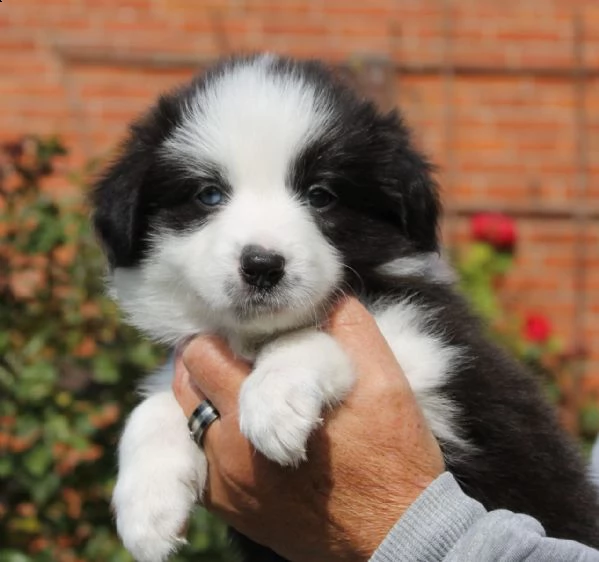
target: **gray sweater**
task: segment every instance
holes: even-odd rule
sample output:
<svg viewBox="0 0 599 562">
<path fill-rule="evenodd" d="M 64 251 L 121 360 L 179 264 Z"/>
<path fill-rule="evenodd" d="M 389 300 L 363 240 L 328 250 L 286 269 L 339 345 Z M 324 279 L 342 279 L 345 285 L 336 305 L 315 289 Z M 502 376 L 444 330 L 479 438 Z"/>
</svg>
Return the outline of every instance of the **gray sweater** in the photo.
<svg viewBox="0 0 599 562">
<path fill-rule="evenodd" d="M 521 562 L 558 562 L 562 561 L 599 562 L 599 551 L 573 541 L 547 538 L 541 524 L 532 517 L 503 510 L 489 512 L 478 502 L 464 494 L 450 473 L 444 473 L 430 485 L 404 514 L 389 533 L 371 558 L 369 562 Z"/>
</svg>

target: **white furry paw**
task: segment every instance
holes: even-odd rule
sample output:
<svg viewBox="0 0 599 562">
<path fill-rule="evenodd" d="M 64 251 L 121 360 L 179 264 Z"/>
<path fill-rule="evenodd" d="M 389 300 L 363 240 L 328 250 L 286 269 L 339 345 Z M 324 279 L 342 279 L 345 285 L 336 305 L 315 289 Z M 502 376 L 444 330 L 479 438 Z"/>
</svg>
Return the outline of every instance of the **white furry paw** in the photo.
<svg viewBox="0 0 599 562">
<path fill-rule="evenodd" d="M 151 396 L 135 409 L 127 424 L 119 446 L 119 473 L 112 500 L 115 513 L 117 530 L 125 547 L 133 556 L 137 562 L 163 562 L 182 545 L 186 542 L 183 536 L 188 518 L 203 489 L 207 473 L 207 464 L 204 454 L 189 437 L 184 417 L 170 392 Z"/>
<path fill-rule="evenodd" d="M 322 423 L 321 413 L 325 406 L 335 404 L 342 400 L 353 384 L 354 372 L 348 358 L 329 335 L 311 330 L 285 336 L 268 345 L 258 358 L 255 369 L 242 385 L 239 404 L 240 424 L 241 431 L 260 452 L 270 459 L 282 465 L 296 465 L 306 458 L 306 445 L 311 432 Z"/>
<path fill-rule="evenodd" d="M 296 465 L 306 459 L 306 446 L 310 433 L 322 422 L 321 411 L 324 404 L 319 392 L 314 388 L 310 389 L 305 383 L 305 373 L 301 373 L 301 368 L 288 366 L 279 368 L 273 365 L 256 371 L 245 381 L 241 389 L 239 406 L 241 431 L 257 449 L 268 458 L 282 465 Z M 302 382 L 290 385 L 290 379 L 294 378 Z"/>
<path fill-rule="evenodd" d="M 113 504 L 116 514 L 117 530 L 126 549 L 130 552 L 137 562 L 163 562 L 186 542 L 182 535 L 191 510 L 197 500 L 197 492 L 192 485 L 179 480 L 179 475 L 164 470 L 167 466 L 162 466 L 153 474 L 150 466 L 146 466 L 141 472 L 129 470 L 120 475 L 113 496 Z M 153 464 L 162 464 L 155 460 Z"/>
</svg>

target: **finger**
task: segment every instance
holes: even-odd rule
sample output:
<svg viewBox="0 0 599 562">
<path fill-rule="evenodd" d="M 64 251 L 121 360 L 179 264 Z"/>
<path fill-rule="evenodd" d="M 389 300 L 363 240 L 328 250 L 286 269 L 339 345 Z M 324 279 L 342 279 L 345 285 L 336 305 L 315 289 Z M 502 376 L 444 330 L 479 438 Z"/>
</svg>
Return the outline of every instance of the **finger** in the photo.
<svg viewBox="0 0 599 562">
<path fill-rule="evenodd" d="M 182 355 L 179 351 L 175 357 L 175 374 L 172 387 L 174 394 L 186 417 L 189 418 L 195 410 L 206 398 L 198 386 L 191 381 L 189 373 L 182 360 Z M 212 440 L 215 433 L 215 427 L 219 420 L 217 420 L 206 428 L 202 437 L 203 448 L 205 447 L 208 440 Z"/>
<path fill-rule="evenodd" d="M 376 328 L 376 322 L 373 317 L 357 298 L 353 297 L 347 297 L 339 301 L 329 318 L 328 326 L 340 336 L 344 333 L 352 334 L 355 328 L 363 328 L 369 324 Z"/>
<path fill-rule="evenodd" d="M 358 386 L 362 386 L 368 378 L 368 383 L 374 383 L 377 377 L 383 382 L 391 377 L 395 379 L 399 376 L 401 380 L 407 384 L 404 374 L 387 342 L 381 332 L 374 318 L 356 298 L 347 298 L 335 309 L 329 319 L 328 328 L 329 333 L 334 337 L 351 359 L 359 375 L 365 375 L 369 376 L 359 376 Z"/>
<path fill-rule="evenodd" d="M 190 381 L 199 387 L 201 391 L 215 406 L 222 415 L 236 411 L 240 387 L 250 371 L 250 366 L 244 361 L 236 357 L 222 339 L 212 336 L 201 336 L 191 341 L 183 351 L 182 356 L 183 363 L 189 373 Z"/>
<path fill-rule="evenodd" d="M 189 373 L 182 359 L 182 355 L 178 353 L 175 358 L 175 373 L 172 385 L 173 392 L 186 417 L 190 416 L 198 405 L 205 399 L 205 395 L 201 391 L 197 385 L 192 383 Z"/>
</svg>

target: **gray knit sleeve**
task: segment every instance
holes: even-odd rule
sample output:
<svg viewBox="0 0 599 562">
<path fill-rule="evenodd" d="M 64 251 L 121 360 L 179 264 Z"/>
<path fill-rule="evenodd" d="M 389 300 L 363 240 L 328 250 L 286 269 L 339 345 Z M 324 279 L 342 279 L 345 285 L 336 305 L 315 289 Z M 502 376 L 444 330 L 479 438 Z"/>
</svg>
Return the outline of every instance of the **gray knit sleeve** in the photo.
<svg viewBox="0 0 599 562">
<path fill-rule="evenodd" d="M 427 488 L 395 525 L 371 558 L 370 562 L 483 562 L 491 561 L 512 562 L 539 562 L 556 561 L 599 562 L 599 552 L 574 541 L 547 538 L 542 525 L 532 517 L 503 510 L 487 512 L 481 504 L 464 494 L 450 473 L 443 473 Z"/>
</svg>

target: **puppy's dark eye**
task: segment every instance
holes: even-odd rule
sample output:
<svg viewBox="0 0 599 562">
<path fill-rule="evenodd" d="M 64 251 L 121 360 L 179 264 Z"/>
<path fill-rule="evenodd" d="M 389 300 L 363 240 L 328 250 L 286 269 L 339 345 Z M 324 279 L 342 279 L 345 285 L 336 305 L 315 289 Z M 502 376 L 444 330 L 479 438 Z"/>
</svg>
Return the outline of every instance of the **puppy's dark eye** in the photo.
<svg viewBox="0 0 599 562">
<path fill-rule="evenodd" d="M 221 205 L 225 200 L 225 195 L 223 191 L 218 187 L 213 185 L 209 185 L 201 189 L 197 195 L 197 199 L 204 205 L 208 207 L 215 207 Z"/>
<path fill-rule="evenodd" d="M 336 195 L 327 189 L 321 186 L 317 185 L 310 188 L 307 195 L 309 204 L 314 208 L 322 210 L 329 208 L 335 203 L 337 199 Z"/>
</svg>

